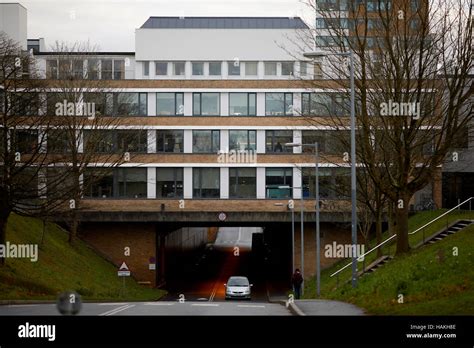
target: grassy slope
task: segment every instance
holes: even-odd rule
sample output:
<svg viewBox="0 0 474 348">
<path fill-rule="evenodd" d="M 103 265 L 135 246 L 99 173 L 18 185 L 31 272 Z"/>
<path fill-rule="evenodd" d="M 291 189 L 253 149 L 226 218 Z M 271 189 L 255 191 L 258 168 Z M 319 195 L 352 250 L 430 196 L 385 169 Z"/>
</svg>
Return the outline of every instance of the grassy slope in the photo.
<svg viewBox="0 0 474 348">
<path fill-rule="evenodd" d="M 360 278 L 358 289 L 352 289 L 350 285 L 343 285 L 343 281 L 348 279 L 351 270 L 345 271 L 341 280 L 336 290 L 336 277 L 330 278 L 329 275 L 346 263 L 346 259 L 338 265 L 324 271 L 322 275 L 322 293 L 323 297 L 350 302 L 358 305 L 375 314 L 415 314 L 419 315 L 460 314 L 474 314 L 474 225 L 469 228 L 438 243 L 413 250 L 408 254 L 390 262 L 373 274 Z M 410 231 L 420 227 L 435 216 L 436 212 L 427 212 L 413 216 L 410 220 Z M 427 237 L 446 225 L 446 219 L 441 220 L 425 232 Z M 314 279 L 310 279 L 306 291 L 307 297 L 314 297 Z M 456 213 L 450 220 L 457 218 L 474 218 L 473 214 Z M 422 239 L 421 235 L 413 235 L 410 240 L 413 246 Z M 404 294 L 404 304 L 398 304 L 397 299 L 398 294 Z M 453 256 L 453 247 L 458 247 L 459 256 Z M 440 263 L 438 253 L 444 254 L 444 260 Z"/>
<path fill-rule="evenodd" d="M 132 278 L 126 279 L 126 289 L 125 296 L 121 297 L 122 279 L 117 278 L 117 271 L 116 267 L 99 256 L 79 239 L 73 248 L 67 242 L 68 235 L 59 227 L 52 223 L 47 225 L 47 229 L 43 245 L 39 247 L 39 260 L 35 263 L 27 259 L 7 259 L 6 267 L 0 267 L 0 300 L 20 299 L 27 300 L 54 300 L 59 293 L 68 290 L 74 290 L 80 293 L 85 300 L 150 300 L 157 299 L 164 295 L 164 291 L 146 288 L 138 285 Z M 42 222 L 36 219 L 28 218 L 12 215 L 8 221 L 7 238 L 11 243 L 20 244 L 37 244 L 41 243 L 42 227 Z"/>
</svg>

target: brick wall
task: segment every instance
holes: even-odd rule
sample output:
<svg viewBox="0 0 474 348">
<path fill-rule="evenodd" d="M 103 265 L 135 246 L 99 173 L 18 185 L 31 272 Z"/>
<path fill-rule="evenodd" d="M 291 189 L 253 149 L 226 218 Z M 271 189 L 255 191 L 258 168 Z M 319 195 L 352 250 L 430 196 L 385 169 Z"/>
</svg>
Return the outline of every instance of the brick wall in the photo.
<svg viewBox="0 0 474 348">
<path fill-rule="evenodd" d="M 81 225 L 80 237 L 84 240 L 114 263 L 118 268 L 122 262 L 126 262 L 132 273 L 132 275 L 138 282 L 150 282 L 150 286 L 155 286 L 155 271 L 149 269 L 149 257 L 156 257 L 156 250 L 155 227 L 151 224 L 127 223 L 95 223 Z M 130 256 L 124 256 L 124 247 L 130 247 Z"/>
</svg>

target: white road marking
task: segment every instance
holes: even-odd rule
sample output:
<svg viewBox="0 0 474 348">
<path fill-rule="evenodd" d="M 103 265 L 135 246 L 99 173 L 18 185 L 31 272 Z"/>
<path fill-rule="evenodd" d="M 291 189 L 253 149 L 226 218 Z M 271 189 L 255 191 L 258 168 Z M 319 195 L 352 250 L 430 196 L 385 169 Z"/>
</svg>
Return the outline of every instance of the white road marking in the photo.
<svg viewBox="0 0 474 348">
<path fill-rule="evenodd" d="M 104 313 L 100 314 L 100 316 L 110 316 L 122 311 L 126 310 L 135 306 L 136 305 L 125 305 L 118 308 L 108 311 Z"/>
<path fill-rule="evenodd" d="M 143 305 L 156 306 L 172 306 L 176 303 L 164 302 L 148 302 L 150 303 L 146 303 Z"/>
<path fill-rule="evenodd" d="M 197 304 L 191 304 L 191 306 L 202 306 L 213 307 L 217 307 L 220 305 L 218 304 L 207 304 L 199 303 Z"/>
<path fill-rule="evenodd" d="M 119 306 L 128 305 L 128 303 L 100 303 L 97 305 L 102 306 Z"/>
<path fill-rule="evenodd" d="M 39 306 L 39 304 L 26 304 L 22 305 L 8 305 L 8 307 L 30 307 Z"/>
<path fill-rule="evenodd" d="M 251 308 L 265 308 L 265 305 L 238 305 L 238 307 Z"/>
</svg>

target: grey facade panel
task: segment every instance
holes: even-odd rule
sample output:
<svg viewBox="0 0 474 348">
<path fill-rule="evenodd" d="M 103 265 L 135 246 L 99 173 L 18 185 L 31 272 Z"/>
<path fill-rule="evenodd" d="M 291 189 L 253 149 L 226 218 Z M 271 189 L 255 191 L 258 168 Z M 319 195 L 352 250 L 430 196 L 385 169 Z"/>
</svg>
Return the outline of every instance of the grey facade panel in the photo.
<svg viewBox="0 0 474 348">
<path fill-rule="evenodd" d="M 308 29 L 308 27 L 301 18 L 297 17 L 292 18 L 286 17 L 188 17 L 184 18 L 176 17 L 151 17 L 140 27 L 152 29 L 165 28 L 173 29 L 180 28 L 216 29 Z"/>
</svg>

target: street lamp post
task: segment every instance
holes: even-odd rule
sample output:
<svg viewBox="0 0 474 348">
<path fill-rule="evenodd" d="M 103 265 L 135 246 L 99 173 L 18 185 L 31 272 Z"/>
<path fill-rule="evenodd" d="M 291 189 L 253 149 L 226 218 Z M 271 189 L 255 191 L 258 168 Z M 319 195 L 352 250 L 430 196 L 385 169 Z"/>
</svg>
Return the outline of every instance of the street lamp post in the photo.
<svg viewBox="0 0 474 348">
<path fill-rule="evenodd" d="M 320 297 L 320 245 L 320 231 L 319 208 L 319 203 L 320 199 L 319 194 L 319 172 L 318 168 L 319 164 L 319 159 L 318 144 L 317 142 L 313 144 L 288 143 L 284 146 L 293 147 L 300 147 L 307 146 L 314 147 L 315 151 L 315 208 L 316 216 L 315 220 L 316 244 L 316 282 L 317 296 Z M 302 208 L 303 206 L 303 187 L 301 187 Z M 302 240 L 301 249 L 303 253 L 304 247 Z M 302 168 L 301 170 L 301 177 L 302 175 Z M 302 222 L 303 225 L 303 219 Z"/>
<path fill-rule="evenodd" d="M 336 53 L 320 51 L 321 52 L 312 52 L 304 53 L 303 56 L 312 59 L 323 57 L 331 55 L 336 55 L 349 57 L 350 63 L 350 77 L 351 99 L 351 113 L 350 118 L 351 130 L 351 204 L 352 206 L 351 213 L 352 255 L 352 286 L 357 287 L 357 257 L 355 252 L 357 243 L 357 223 L 356 200 L 356 160 L 355 123 L 355 90 L 354 73 L 355 75 L 354 66 L 354 55 L 352 51 Z"/>
</svg>

